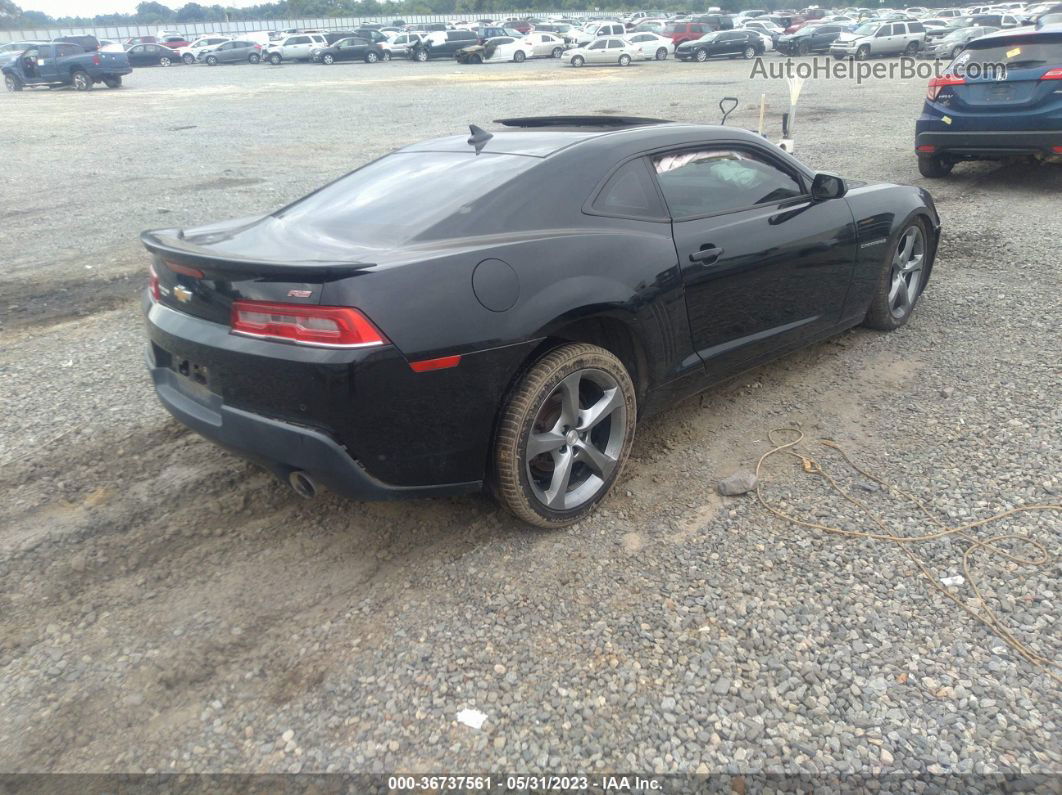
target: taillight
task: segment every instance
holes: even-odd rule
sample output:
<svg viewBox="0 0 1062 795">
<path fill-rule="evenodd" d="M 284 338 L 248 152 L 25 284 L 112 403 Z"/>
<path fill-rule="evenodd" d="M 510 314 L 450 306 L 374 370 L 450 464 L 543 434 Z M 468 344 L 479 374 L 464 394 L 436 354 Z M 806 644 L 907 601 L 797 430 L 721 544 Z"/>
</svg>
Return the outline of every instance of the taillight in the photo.
<svg viewBox="0 0 1062 795">
<path fill-rule="evenodd" d="M 383 345 L 389 341 L 362 313 L 353 308 L 287 304 L 240 300 L 233 303 L 231 315 L 231 328 L 234 333 L 262 338 L 289 341 L 299 344 L 329 347 L 356 348 Z"/>
<path fill-rule="evenodd" d="M 944 76 L 932 78 L 929 82 L 927 90 L 927 98 L 930 100 L 935 100 L 943 87 L 966 84 L 965 78 L 951 75 L 944 75 Z"/>
<path fill-rule="evenodd" d="M 199 269 L 164 260 L 165 265 L 171 270 L 177 273 L 201 280 L 204 276 L 204 272 Z"/>
<path fill-rule="evenodd" d="M 916 148 L 916 152 L 923 153 L 933 153 L 937 150 L 935 145 L 917 145 Z"/>
<path fill-rule="evenodd" d="M 149 264 L 149 292 L 152 298 L 156 302 L 160 300 L 160 293 L 159 278 L 153 264 Z"/>
<path fill-rule="evenodd" d="M 1062 80 L 1062 68 L 1054 68 L 1047 71 L 1040 79 L 1043 80 Z"/>
<path fill-rule="evenodd" d="M 92 61 L 94 65 L 101 65 L 101 59 L 98 53 L 97 53 L 93 55 L 93 61 Z"/>
</svg>

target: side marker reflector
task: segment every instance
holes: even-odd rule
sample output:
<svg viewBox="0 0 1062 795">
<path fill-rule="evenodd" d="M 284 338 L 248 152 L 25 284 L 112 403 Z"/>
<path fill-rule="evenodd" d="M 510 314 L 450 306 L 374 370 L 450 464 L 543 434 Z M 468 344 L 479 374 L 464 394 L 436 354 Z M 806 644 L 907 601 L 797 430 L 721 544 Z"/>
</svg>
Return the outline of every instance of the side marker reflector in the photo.
<svg viewBox="0 0 1062 795">
<path fill-rule="evenodd" d="M 432 359 L 410 362 L 410 366 L 413 371 L 418 373 L 451 368 L 458 366 L 461 360 L 460 354 Z"/>
</svg>

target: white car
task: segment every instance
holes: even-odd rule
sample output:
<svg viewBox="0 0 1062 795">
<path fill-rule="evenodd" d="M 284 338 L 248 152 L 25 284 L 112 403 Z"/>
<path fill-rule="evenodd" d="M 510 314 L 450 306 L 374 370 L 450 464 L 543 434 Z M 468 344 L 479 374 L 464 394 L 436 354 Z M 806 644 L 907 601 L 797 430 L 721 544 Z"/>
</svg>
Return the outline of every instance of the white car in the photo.
<svg viewBox="0 0 1062 795">
<path fill-rule="evenodd" d="M 231 37 L 217 35 L 215 36 L 207 36 L 196 39 L 187 47 L 178 48 L 177 52 L 183 62 L 190 65 L 196 63 L 199 55 L 207 49 L 211 49 L 221 44 L 231 40 Z"/>
<path fill-rule="evenodd" d="M 295 61 L 300 60 L 310 61 L 314 50 L 326 48 L 328 43 L 324 35 L 316 33 L 305 33 L 288 36 L 281 41 L 272 43 L 263 51 L 262 60 L 275 65 L 285 60 Z"/>
<path fill-rule="evenodd" d="M 389 37 L 387 41 L 381 43 L 381 47 L 390 53 L 393 58 L 408 57 L 410 48 L 421 41 L 421 35 L 411 32 L 401 32 Z"/>
<path fill-rule="evenodd" d="M 580 31 L 573 31 L 570 36 L 577 47 L 583 47 L 588 45 L 596 39 L 605 36 L 625 36 L 627 31 L 623 23 L 617 22 L 594 22 L 587 25 Z"/>
<path fill-rule="evenodd" d="M 566 47 L 564 39 L 557 34 L 546 32 L 531 32 L 523 36 L 524 41 L 533 49 L 532 57 L 549 57 L 560 58 Z"/>
<path fill-rule="evenodd" d="M 531 57 L 530 52 L 531 47 L 530 43 L 522 38 L 518 39 L 510 37 L 495 37 L 487 40 L 483 46 L 476 44 L 458 51 L 455 59 L 460 63 L 476 64 L 489 63 L 512 62 L 520 63 Z"/>
<path fill-rule="evenodd" d="M 634 45 L 630 44 L 618 37 L 603 37 L 595 40 L 586 45 L 569 50 L 563 54 L 563 59 L 573 67 L 580 67 L 586 64 L 617 64 L 621 66 L 629 66 L 633 60 L 642 59 L 641 51 Z"/>
<path fill-rule="evenodd" d="M 673 41 L 670 37 L 666 37 L 650 32 L 637 32 L 627 36 L 626 41 L 638 49 L 643 58 L 651 60 L 663 60 L 674 55 L 675 46 Z"/>
</svg>

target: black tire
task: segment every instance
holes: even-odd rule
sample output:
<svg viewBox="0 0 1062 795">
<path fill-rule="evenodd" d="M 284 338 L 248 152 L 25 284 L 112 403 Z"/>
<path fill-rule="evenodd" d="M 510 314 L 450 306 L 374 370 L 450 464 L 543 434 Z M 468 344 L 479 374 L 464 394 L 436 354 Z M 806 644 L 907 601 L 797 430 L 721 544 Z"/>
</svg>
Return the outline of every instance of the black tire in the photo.
<svg viewBox="0 0 1062 795">
<path fill-rule="evenodd" d="M 618 60 L 618 64 L 623 67 L 629 66 L 631 64 L 632 60 L 630 56 L 624 53 L 620 56 Z"/>
<path fill-rule="evenodd" d="M 492 487 L 499 502 L 521 520 L 538 527 L 557 528 L 572 524 L 587 516 L 606 496 L 620 475 L 630 451 L 636 424 L 636 397 L 633 383 L 624 365 L 609 351 L 590 344 L 567 344 L 549 352 L 529 369 L 508 399 L 503 409 L 494 445 Z M 540 483 L 533 479 L 532 468 L 552 484 L 557 460 L 550 451 L 528 460 L 527 448 L 532 432 L 543 433 L 543 425 L 535 432 L 535 426 L 555 404 L 563 383 L 577 372 L 588 376 L 583 382 L 593 386 L 591 378 L 600 378 L 615 384 L 618 391 L 618 402 L 607 414 L 608 418 L 591 431 L 569 430 L 577 440 L 565 443 L 555 452 L 570 459 L 569 478 L 556 487 L 562 501 L 570 494 L 575 504 L 570 507 L 549 507 L 543 500 L 551 489 L 542 492 Z M 586 434 L 596 435 L 599 429 L 610 436 L 612 468 L 603 479 L 594 472 L 577 450 L 593 443 Z M 586 476 L 584 480 L 571 487 L 571 481 Z M 563 420 L 562 414 L 556 419 L 556 428 Z"/>
<path fill-rule="evenodd" d="M 21 80 L 16 76 L 8 74 L 9 75 L 5 75 L 5 83 L 6 89 L 10 92 L 18 92 L 22 91 L 24 86 Z"/>
<path fill-rule="evenodd" d="M 469 63 L 474 64 L 483 64 L 483 59 L 479 54 L 474 54 L 469 57 Z"/>
<path fill-rule="evenodd" d="M 182 55 L 183 62 L 187 65 L 191 65 L 195 64 L 196 60 L 194 56 L 190 53 L 186 53 Z"/>
<path fill-rule="evenodd" d="M 667 48 L 661 47 L 656 51 L 655 56 L 655 60 L 660 61 L 667 60 L 668 52 Z"/>
<path fill-rule="evenodd" d="M 380 59 L 378 54 L 374 51 L 371 51 L 366 54 L 365 61 L 367 63 L 377 63 Z"/>
<path fill-rule="evenodd" d="M 695 50 L 694 59 L 698 62 L 702 63 L 708 61 L 708 55 L 706 50 L 702 48 Z"/>
<path fill-rule="evenodd" d="M 217 57 L 213 55 L 208 55 L 205 59 L 205 63 L 209 66 L 216 66 L 220 63 Z"/>
<path fill-rule="evenodd" d="M 582 56 L 576 55 L 571 60 L 571 65 L 574 67 L 581 67 L 585 64 L 585 60 Z"/>
<path fill-rule="evenodd" d="M 916 41 L 911 41 L 907 46 L 904 51 L 904 55 L 908 57 L 912 57 L 918 52 L 919 48 L 919 43 Z"/>
<path fill-rule="evenodd" d="M 956 45 L 953 49 L 951 55 L 951 59 L 953 60 L 959 56 L 962 52 L 964 48 L 963 45 Z"/>
<path fill-rule="evenodd" d="M 75 91 L 87 91 L 92 89 L 93 81 L 91 77 L 84 70 L 79 70 L 72 73 L 71 78 L 71 83 Z"/>
<path fill-rule="evenodd" d="M 749 46 L 744 49 L 742 54 L 744 59 L 748 60 L 754 58 L 756 53 L 754 47 Z"/>
<path fill-rule="evenodd" d="M 103 82 L 109 89 L 116 89 L 122 86 L 122 76 L 108 76 L 101 79 Z"/>
<path fill-rule="evenodd" d="M 282 56 L 278 53 L 274 53 L 269 56 L 269 62 L 273 65 L 279 65 L 282 61 Z"/>
<path fill-rule="evenodd" d="M 868 60 L 870 53 L 870 48 L 866 45 L 861 45 L 857 50 L 855 54 L 855 59 L 859 61 Z"/>
<path fill-rule="evenodd" d="M 320 60 L 322 64 L 327 65 L 332 65 L 335 60 L 334 56 L 331 54 L 326 54 L 322 56 Z"/>
<path fill-rule="evenodd" d="M 552 50 L 551 56 L 554 58 L 560 58 L 563 53 L 563 48 L 557 47 Z"/>
<path fill-rule="evenodd" d="M 261 59 L 260 55 L 256 53 L 253 53 L 248 56 L 248 62 L 253 65 L 256 65 L 260 63 Z"/>
<path fill-rule="evenodd" d="M 798 46 L 797 50 L 797 54 L 803 56 L 807 56 L 810 52 L 810 43 L 806 41 L 801 41 Z"/>
<path fill-rule="evenodd" d="M 170 58 L 166 56 L 161 56 L 159 60 L 159 65 L 162 67 L 169 67 L 172 62 Z"/>
<path fill-rule="evenodd" d="M 918 155 L 918 166 L 920 174 L 924 177 L 929 178 L 941 178 L 949 175 L 953 168 L 954 162 L 946 159 L 938 155 Z"/>
<path fill-rule="evenodd" d="M 518 51 L 514 53 L 513 60 L 516 63 L 523 63 L 526 59 L 526 54 L 522 51 Z"/>
<path fill-rule="evenodd" d="M 930 249 L 930 239 L 927 233 L 927 226 L 922 219 L 916 218 L 907 223 L 889 246 L 888 253 L 883 264 L 877 287 L 869 305 L 863 324 L 870 328 L 883 331 L 891 331 L 899 328 L 907 323 L 925 286 L 925 281 L 931 266 Z M 900 243 L 911 228 L 917 228 L 923 242 L 923 255 L 917 287 L 906 306 L 898 312 L 890 299 L 894 269 L 893 265 Z"/>
<path fill-rule="evenodd" d="M 423 63 L 428 61 L 428 52 L 424 49 L 417 49 L 413 57 L 415 61 Z"/>
</svg>

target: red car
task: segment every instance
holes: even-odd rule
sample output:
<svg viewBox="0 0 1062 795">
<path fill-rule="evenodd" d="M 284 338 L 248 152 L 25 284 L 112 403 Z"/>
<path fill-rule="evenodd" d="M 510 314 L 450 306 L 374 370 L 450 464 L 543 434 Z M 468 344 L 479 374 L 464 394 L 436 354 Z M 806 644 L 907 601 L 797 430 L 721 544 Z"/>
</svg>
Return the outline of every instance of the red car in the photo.
<svg viewBox="0 0 1062 795">
<path fill-rule="evenodd" d="M 183 36 L 164 36 L 159 43 L 174 50 L 190 46 L 190 42 Z"/>
<path fill-rule="evenodd" d="M 508 29 L 515 30 L 523 34 L 529 33 L 532 29 L 532 25 L 525 20 L 519 20 L 511 19 L 504 22 L 503 27 Z"/>
<path fill-rule="evenodd" d="M 705 23 L 679 21 L 666 24 L 660 35 L 671 37 L 676 47 L 682 43 L 699 39 L 704 35 L 713 31 L 712 27 Z"/>
<path fill-rule="evenodd" d="M 156 36 L 140 36 L 138 37 L 134 37 L 128 38 L 122 41 L 122 45 L 126 50 L 138 44 L 156 44 L 160 42 Z"/>
</svg>

